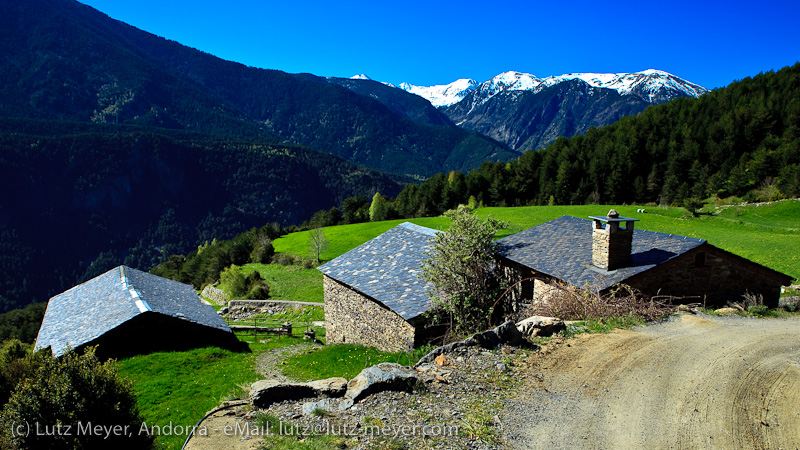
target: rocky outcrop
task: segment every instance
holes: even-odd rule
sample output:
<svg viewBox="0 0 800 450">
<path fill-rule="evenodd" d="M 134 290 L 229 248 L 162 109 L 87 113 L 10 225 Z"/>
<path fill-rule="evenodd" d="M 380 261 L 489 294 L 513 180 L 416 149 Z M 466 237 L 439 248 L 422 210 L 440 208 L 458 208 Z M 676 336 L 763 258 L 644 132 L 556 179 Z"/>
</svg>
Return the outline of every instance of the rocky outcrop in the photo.
<svg viewBox="0 0 800 450">
<path fill-rule="evenodd" d="M 480 346 L 488 349 L 492 349 L 504 344 L 511 345 L 519 345 L 523 340 L 523 336 L 513 321 L 508 321 L 499 326 L 474 335 L 464 340 L 455 342 L 436 348 L 419 360 L 415 366 L 416 367 L 433 362 L 438 355 L 449 353 L 458 348 L 472 346 Z"/>
</svg>

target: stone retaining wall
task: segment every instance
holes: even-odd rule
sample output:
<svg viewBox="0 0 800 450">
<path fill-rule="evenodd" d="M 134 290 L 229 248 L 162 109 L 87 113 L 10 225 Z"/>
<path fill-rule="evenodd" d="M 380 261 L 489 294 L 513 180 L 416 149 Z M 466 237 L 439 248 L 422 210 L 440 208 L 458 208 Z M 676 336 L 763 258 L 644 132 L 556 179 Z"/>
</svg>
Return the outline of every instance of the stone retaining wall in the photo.
<svg viewBox="0 0 800 450">
<path fill-rule="evenodd" d="M 204 297 L 218 305 L 223 306 L 227 304 L 229 300 L 227 294 L 222 290 L 217 288 L 210 285 L 207 285 L 203 290 L 201 294 Z"/>
</svg>

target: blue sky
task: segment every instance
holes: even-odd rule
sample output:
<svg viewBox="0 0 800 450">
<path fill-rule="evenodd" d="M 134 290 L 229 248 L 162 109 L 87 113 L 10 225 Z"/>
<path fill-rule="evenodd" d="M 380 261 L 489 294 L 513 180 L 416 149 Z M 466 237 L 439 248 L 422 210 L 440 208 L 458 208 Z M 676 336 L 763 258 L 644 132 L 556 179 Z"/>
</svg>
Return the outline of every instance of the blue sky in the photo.
<svg viewBox="0 0 800 450">
<path fill-rule="evenodd" d="M 512 69 L 541 77 L 578 72 L 633 72 L 652 68 L 666 71 L 709 88 L 722 87 L 735 80 L 796 63 L 800 58 L 800 1 L 673 1 L 669 2 L 553 1 L 548 2 L 509 0 L 499 2 L 415 0 L 402 2 L 362 1 L 310 1 L 234 0 L 220 1 L 192 0 L 84 0 L 83 2 L 115 18 L 152 33 L 226 59 L 257 67 L 324 76 L 348 77 L 363 73 L 378 81 L 424 85 L 445 84 L 464 77 L 482 81 Z"/>
</svg>

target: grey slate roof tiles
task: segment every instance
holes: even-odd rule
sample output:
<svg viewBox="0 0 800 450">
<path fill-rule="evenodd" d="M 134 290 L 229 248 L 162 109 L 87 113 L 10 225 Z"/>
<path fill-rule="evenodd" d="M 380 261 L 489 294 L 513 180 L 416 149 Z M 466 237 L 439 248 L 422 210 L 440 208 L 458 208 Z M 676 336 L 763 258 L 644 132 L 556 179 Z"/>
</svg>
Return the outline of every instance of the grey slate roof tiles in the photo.
<svg viewBox="0 0 800 450">
<path fill-rule="evenodd" d="M 537 271 L 560 279 L 580 287 L 588 285 L 604 289 L 665 262 L 702 244 L 705 240 L 663 233 L 634 229 L 632 244 L 632 262 L 630 266 L 610 271 L 600 269 L 592 265 L 592 231 L 593 221 L 565 215 L 561 217 L 498 240 L 498 253 L 502 256 Z"/>
<path fill-rule="evenodd" d="M 437 231 L 406 222 L 391 229 L 375 238 L 319 267 L 322 273 L 376 300 L 397 313 L 406 320 L 412 319 L 426 312 L 430 307 L 428 291 L 433 287 L 419 278 L 424 254 L 430 250 L 429 240 Z"/>
<path fill-rule="evenodd" d="M 124 266 L 120 266 L 50 299 L 37 339 L 35 350 L 50 347 L 54 355 L 59 356 L 71 348 L 76 348 L 95 339 L 131 319 L 143 313 L 158 313 L 229 332 L 230 328 L 211 307 L 202 303 L 192 286 L 146 273 Z"/>
</svg>

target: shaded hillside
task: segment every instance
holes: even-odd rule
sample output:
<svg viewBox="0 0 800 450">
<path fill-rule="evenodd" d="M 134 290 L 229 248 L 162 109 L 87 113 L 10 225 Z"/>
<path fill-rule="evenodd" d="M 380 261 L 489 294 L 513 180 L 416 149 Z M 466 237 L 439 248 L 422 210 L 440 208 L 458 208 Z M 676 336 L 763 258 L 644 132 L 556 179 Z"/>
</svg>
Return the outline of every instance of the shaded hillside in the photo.
<svg viewBox="0 0 800 450">
<path fill-rule="evenodd" d="M 393 112 L 410 119 L 415 122 L 426 125 L 453 125 L 452 121 L 442 112 L 437 109 L 428 101 L 421 97 L 382 83 L 371 80 L 340 78 L 327 78 L 327 82 L 345 87 L 358 94 L 376 99 L 383 104 Z"/>
<path fill-rule="evenodd" d="M 516 155 L 505 146 L 476 133 L 466 131 L 445 123 L 437 126 L 423 125 L 396 112 L 379 101 L 310 75 L 291 75 L 279 71 L 258 69 L 227 61 L 158 37 L 112 19 L 93 9 L 70 0 L 31 0 L 23 2 L 0 0 L 4 13 L 0 19 L 0 55 L 4 62 L 0 67 L 0 101 L 5 115 L 23 117 L 147 125 L 227 135 L 262 135 L 270 132 L 284 140 L 310 146 L 362 164 L 396 173 L 426 175 L 443 170 L 472 168 L 487 160 L 506 160 Z"/>
<path fill-rule="evenodd" d="M 0 308 L 40 301 L 121 261 L 145 270 L 173 253 L 184 253 L 206 240 L 230 237 L 249 228 L 274 221 L 285 224 L 298 223 L 310 217 L 314 211 L 340 203 L 345 197 L 383 192 L 397 194 L 401 185 L 385 174 L 358 166 L 326 153 L 254 139 L 234 139 L 190 133 L 122 126 L 74 124 L 74 131 L 66 133 L 59 128 L 71 128 L 68 123 L 0 119 L 0 191 L 12 194 L 0 198 Z"/>
</svg>

